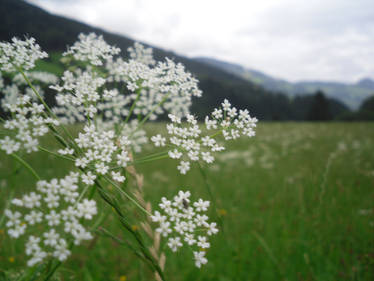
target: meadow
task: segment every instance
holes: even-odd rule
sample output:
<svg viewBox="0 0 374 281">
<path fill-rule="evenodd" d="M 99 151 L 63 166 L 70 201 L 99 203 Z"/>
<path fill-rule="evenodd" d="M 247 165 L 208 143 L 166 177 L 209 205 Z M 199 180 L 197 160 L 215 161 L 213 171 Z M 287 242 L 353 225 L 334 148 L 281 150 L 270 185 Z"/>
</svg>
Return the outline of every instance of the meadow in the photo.
<svg viewBox="0 0 374 281">
<path fill-rule="evenodd" d="M 214 164 L 203 168 L 203 174 L 195 164 L 187 175 L 181 177 L 177 172 L 175 160 L 167 159 L 141 164 L 136 167 L 138 172 L 144 175 L 144 195 L 155 208 L 161 196 L 172 197 L 180 190 L 190 189 L 194 198 L 214 199 L 216 212 L 210 207 L 210 219 L 219 223 L 220 231 L 210 242 L 212 246 L 207 253 L 209 262 L 199 270 L 194 265 L 188 250 L 173 254 L 165 244 L 162 249 L 166 254 L 165 280 L 301 280 L 374 280 L 374 123 L 273 123 L 259 122 L 255 138 L 232 141 L 224 152 L 218 153 Z M 135 256 L 128 248 L 119 242 L 131 238 L 119 225 L 114 213 L 109 207 L 101 205 L 99 216 L 100 220 L 95 226 L 97 230 L 104 228 L 114 234 L 118 241 L 95 232 L 95 239 L 76 248 L 68 261 L 61 266 L 52 280 L 119 280 L 153 280 L 153 275 Z M 35 181 L 28 172 L 4 153 L 0 152 L 0 211 L 2 215 L 9 198 L 15 197 L 33 188 Z M 25 241 L 12 239 L 6 234 L 4 215 L 0 216 L 0 280 L 6 280 L 4 272 L 14 277 L 21 276 L 26 262 L 23 245 Z M 23 156 L 42 177 L 48 179 L 59 176 L 64 176 L 71 166 L 69 161 L 55 158 L 49 154 L 38 153 Z M 165 123 L 148 124 L 147 130 L 150 135 L 163 130 Z M 133 218 L 139 212 L 129 204 L 126 208 Z M 136 221 L 130 222 L 134 231 L 144 232 Z M 56 146 L 50 135 L 42 140 L 50 146 Z M 131 181 L 126 188 L 132 190 Z"/>
</svg>

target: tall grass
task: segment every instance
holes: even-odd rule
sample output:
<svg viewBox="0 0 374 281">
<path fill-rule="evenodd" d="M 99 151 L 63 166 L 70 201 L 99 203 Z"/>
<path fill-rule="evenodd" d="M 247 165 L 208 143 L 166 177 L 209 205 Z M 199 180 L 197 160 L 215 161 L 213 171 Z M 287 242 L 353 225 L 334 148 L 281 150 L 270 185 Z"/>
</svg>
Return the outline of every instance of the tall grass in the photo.
<svg viewBox="0 0 374 281">
<path fill-rule="evenodd" d="M 234 141 L 231 148 L 219 155 L 214 165 L 210 166 L 206 172 L 207 180 L 216 199 L 217 212 L 225 228 L 211 242 L 214 246 L 208 252 L 209 263 L 201 270 L 196 269 L 192 261 L 181 252 L 166 261 L 165 275 L 173 280 L 374 280 L 374 123 L 340 123 L 322 124 L 292 123 L 260 123 L 255 139 Z M 100 237 L 80 247 L 66 264 L 59 269 L 56 280 L 118 280 L 125 275 L 128 280 L 152 280 L 153 276 L 132 254 L 112 239 Z M 138 171 L 147 175 L 143 186 L 146 202 L 162 194 L 168 198 L 175 194 L 175 186 L 192 190 L 204 198 L 210 198 L 205 183 L 197 166 L 186 176 L 179 176 L 173 161 L 167 159 L 143 164 L 137 167 Z M 34 186 L 34 178 L 2 152 L 0 166 L 1 215 L 7 198 L 21 194 Z M 22 241 L 11 240 L 5 232 L 3 222 L 0 217 L 0 269 L 17 273 L 25 264 Z M 47 154 L 31 155 L 23 157 L 46 179 L 65 175 L 71 165 L 68 161 L 55 159 Z M 119 225 L 115 223 L 114 212 L 106 207 L 108 214 L 102 225 L 120 239 L 125 238 Z M 146 127 L 150 134 L 163 130 L 165 124 L 156 124 Z M 128 221 L 135 229 L 142 230 L 135 222 Z M 47 143 L 53 143 L 47 136 L 43 141 Z M 162 247 L 161 251 L 171 251 L 166 247 Z"/>
</svg>

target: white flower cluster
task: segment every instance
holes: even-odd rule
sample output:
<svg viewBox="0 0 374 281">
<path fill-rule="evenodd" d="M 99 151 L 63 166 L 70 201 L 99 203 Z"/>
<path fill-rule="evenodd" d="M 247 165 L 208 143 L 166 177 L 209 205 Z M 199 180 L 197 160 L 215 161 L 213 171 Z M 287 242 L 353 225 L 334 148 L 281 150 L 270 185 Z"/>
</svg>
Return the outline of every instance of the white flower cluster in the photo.
<svg viewBox="0 0 374 281">
<path fill-rule="evenodd" d="M 212 163 L 215 159 L 212 153 L 224 150 L 226 148 L 218 143 L 214 137 L 218 136 L 222 132 L 225 140 L 236 139 L 241 135 L 254 136 L 254 128 L 258 119 L 250 117 L 247 110 L 240 110 L 238 114 L 236 108 L 232 107 L 226 99 L 222 104 L 222 109 L 215 109 L 211 116 L 215 119 L 211 120 L 207 116 L 205 120 L 206 128 L 208 131 L 212 129 L 218 130 L 218 132 L 210 136 L 201 136 L 202 132 L 195 117 L 189 114 L 186 118 L 187 126 L 183 126 L 182 119 L 172 114 L 168 115 L 172 123 L 166 125 L 169 136 L 168 140 L 159 134 L 150 138 L 156 147 L 168 145 L 175 148 L 168 151 L 169 157 L 173 159 L 182 159 L 177 167 L 181 174 L 186 174 L 190 169 L 190 161 L 197 161 L 202 160 L 207 163 Z"/>
<path fill-rule="evenodd" d="M 101 175 L 106 175 L 110 172 L 110 164 L 115 163 L 120 167 L 126 167 L 130 159 L 127 148 L 130 144 L 130 142 L 126 136 L 122 136 L 117 140 L 113 131 L 99 131 L 94 125 L 86 126 L 84 128 L 84 133 L 79 133 L 79 137 L 75 139 L 75 141 L 81 150 L 80 155 L 75 160 L 75 166 L 83 168 L 89 168 Z M 120 182 L 124 182 L 125 177 L 118 172 L 112 171 L 111 175 L 114 180 Z M 70 148 L 59 150 L 59 153 L 64 155 L 69 154 L 73 154 L 74 150 Z M 93 173 L 86 182 L 88 184 L 92 184 L 96 177 Z"/>
<path fill-rule="evenodd" d="M 71 241 L 78 246 L 82 241 L 92 239 L 92 235 L 82 224 L 82 220 L 91 220 L 97 213 L 96 201 L 86 199 L 78 203 L 79 191 L 79 173 L 72 173 L 61 179 L 53 179 L 49 182 L 45 181 L 41 181 L 37 182 L 36 192 L 31 192 L 18 199 L 13 199 L 11 203 L 20 208 L 20 211 L 5 210 L 5 215 L 7 219 L 6 225 L 9 235 L 15 239 L 26 233 L 26 229 L 35 234 L 29 236 L 26 245 L 26 255 L 30 256 L 27 265 L 32 266 L 43 261 L 47 256 L 52 256 L 63 262 L 71 253 L 68 245 Z M 41 225 L 47 229 L 44 233 L 40 233 Z"/>
<path fill-rule="evenodd" d="M 209 217 L 205 214 L 211 202 L 200 199 L 195 202 L 190 202 L 190 192 L 179 191 L 178 195 L 171 201 L 163 197 L 160 204 L 161 212 L 155 211 L 152 217 L 153 222 L 159 223 L 159 227 L 155 230 L 165 237 L 169 236 L 167 244 L 173 252 L 176 252 L 179 248 L 183 246 L 183 242 L 193 248 L 193 252 L 196 266 L 200 268 L 202 264 L 206 264 L 208 260 L 205 256 L 205 250 L 211 247 L 207 237 L 218 233 L 217 224 L 213 222 L 209 223 Z"/>
<path fill-rule="evenodd" d="M 184 116 L 188 114 L 192 96 L 201 96 L 201 92 L 197 86 L 197 80 L 189 73 L 185 72 L 183 65 L 175 63 L 168 59 L 163 63 L 155 64 L 152 54 L 152 49 L 146 48 L 138 43 L 129 48 L 130 60 L 126 61 L 120 58 L 113 60 L 111 55 L 101 57 L 106 61 L 105 68 L 99 72 L 89 67 L 85 70 L 77 68 L 74 72 L 66 71 L 62 78 L 62 83 L 50 87 L 59 92 L 56 96 L 57 107 L 53 108 L 54 113 L 61 118 L 61 122 L 66 123 L 84 122 L 88 118 L 96 118 L 98 129 L 115 130 L 118 135 L 128 135 L 135 152 L 140 151 L 142 144 L 147 142 L 145 131 L 134 128 L 135 122 L 125 125 L 121 124 L 124 118 L 128 117 L 133 103 L 132 113 L 139 118 L 147 116 L 152 121 L 165 112 L 170 112 L 178 116 Z M 91 35 L 81 35 L 73 50 L 93 43 L 96 39 L 100 41 L 100 45 L 107 45 L 104 40 Z M 117 88 L 112 89 L 114 81 L 124 86 L 125 92 L 119 92 Z M 80 60 L 89 59 L 81 55 Z"/>
<path fill-rule="evenodd" d="M 238 111 L 234 106 L 233 108 L 226 98 L 223 103 L 221 108 L 215 108 L 211 115 L 211 119 L 207 116 L 205 119 L 206 130 L 218 129 L 222 130 L 222 133 L 225 139 L 225 140 L 229 140 L 236 139 L 243 135 L 249 137 L 255 136 L 255 132 L 254 129 L 258 120 L 254 117 L 250 117 L 248 109 Z"/>
<path fill-rule="evenodd" d="M 137 61 L 146 65 L 154 65 L 156 62 L 153 57 L 153 49 L 151 48 L 146 48 L 141 44 L 139 42 L 135 42 L 134 45 L 135 46 L 130 47 L 127 49 L 130 57 L 133 60 Z"/>
<path fill-rule="evenodd" d="M 125 137 L 127 136 L 130 142 L 131 149 L 135 152 L 137 153 L 141 152 L 142 146 L 147 143 L 148 143 L 148 139 L 146 135 L 146 131 L 138 128 L 139 124 L 138 120 L 134 119 L 129 122 L 123 126 L 122 132 L 120 132 L 121 137 Z"/>
<path fill-rule="evenodd" d="M 32 101 L 38 101 L 38 98 L 30 87 L 28 86 L 26 81 L 22 75 L 19 73 L 14 75 L 12 79 L 12 84 L 4 86 L 4 83 L 0 83 L 0 92 L 4 95 L 1 101 L 1 106 L 4 111 L 8 111 L 7 104 L 16 104 L 17 98 L 23 95 L 29 95 Z M 57 83 L 58 79 L 56 75 L 45 72 L 37 71 L 33 71 L 31 72 L 25 72 L 25 74 L 29 80 L 33 83 L 33 85 L 41 97 L 44 97 L 45 94 L 42 86 L 47 85 L 53 83 Z"/>
<path fill-rule="evenodd" d="M 197 85 L 197 81 L 190 73 L 186 72 L 182 64 L 175 64 L 172 60 L 168 59 L 163 63 L 160 62 L 154 66 L 145 64 L 141 61 L 135 60 L 125 61 L 120 58 L 116 60 L 109 62 L 106 66 L 108 73 L 109 71 L 108 81 L 114 81 L 124 83 L 129 91 L 136 94 L 131 95 L 133 100 L 137 99 L 138 94 L 140 95 L 136 104 L 134 111 L 135 114 L 140 114 L 144 116 L 151 113 L 150 120 L 155 120 L 158 115 L 167 111 L 179 116 L 185 116 L 189 111 L 192 96 L 200 97 L 201 93 Z M 154 111 L 158 104 L 161 105 Z"/>
<path fill-rule="evenodd" d="M 24 70 L 28 70 L 34 68 L 36 60 L 41 59 L 48 57 L 48 55 L 46 52 L 42 51 L 39 45 L 35 43 L 35 38 L 27 38 L 24 40 L 20 40 L 14 37 L 11 42 L 0 42 L 0 70 L 7 72 L 17 72 L 19 67 Z"/>
<path fill-rule="evenodd" d="M 24 149 L 28 153 L 38 150 L 39 143 L 38 138 L 44 135 L 48 132 L 48 125 L 52 124 L 58 127 L 59 123 L 57 120 L 43 116 L 44 106 L 40 104 L 30 102 L 30 96 L 26 95 L 17 98 L 15 104 L 6 104 L 6 108 L 13 114 L 13 118 L 4 122 L 4 128 L 15 132 L 14 139 L 7 136 L 0 140 L 0 149 L 4 150 L 8 155 L 21 149 Z"/>
<path fill-rule="evenodd" d="M 83 71 L 78 70 L 75 74 L 69 71 L 65 71 L 62 78 L 63 83 L 62 86 L 56 85 L 49 87 L 59 92 L 56 96 L 56 100 L 59 106 L 62 107 L 66 106 L 75 108 L 75 111 L 79 113 L 82 112 L 87 117 L 92 118 L 96 115 L 97 111 L 96 103 L 102 98 L 98 91 L 98 89 L 105 84 L 105 79 L 97 76 L 94 72 L 90 71 Z M 107 99 L 111 99 L 111 95 L 104 95 Z M 58 110 L 54 112 L 59 114 Z"/>
<path fill-rule="evenodd" d="M 94 32 L 87 35 L 81 33 L 78 37 L 80 41 L 78 41 L 65 52 L 64 51 L 63 56 L 71 55 L 77 60 L 83 61 L 87 61 L 94 65 L 98 66 L 103 65 L 103 60 L 107 60 L 120 53 L 120 49 L 109 45 L 104 41 L 102 36 L 97 36 Z"/>
</svg>

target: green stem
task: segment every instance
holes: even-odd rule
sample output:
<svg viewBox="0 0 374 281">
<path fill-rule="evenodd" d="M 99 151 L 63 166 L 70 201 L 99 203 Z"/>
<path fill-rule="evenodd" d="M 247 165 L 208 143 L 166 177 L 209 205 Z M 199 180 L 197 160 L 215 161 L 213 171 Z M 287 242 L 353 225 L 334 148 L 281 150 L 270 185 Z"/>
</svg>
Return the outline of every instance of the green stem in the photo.
<svg viewBox="0 0 374 281">
<path fill-rule="evenodd" d="M 30 165 L 17 155 L 13 153 L 14 154 L 11 154 L 14 158 L 26 168 L 39 182 L 41 179 L 40 177 L 36 172 Z"/>
<path fill-rule="evenodd" d="M 132 246 L 129 242 L 125 241 L 122 240 L 117 237 L 104 228 L 102 226 L 98 232 L 98 233 L 103 234 L 104 234 L 112 239 L 118 243 L 124 245 L 128 246 L 141 260 L 147 263 L 148 262 L 149 262 L 145 257 Z"/>
<path fill-rule="evenodd" d="M 73 161 L 74 163 L 75 159 L 67 156 L 61 155 L 55 152 L 49 150 L 40 146 L 37 147 L 42 151 L 46 152 L 55 156 L 59 158 L 64 159 L 71 161 Z"/>
<path fill-rule="evenodd" d="M 155 153 L 148 155 L 136 160 L 136 161 L 140 161 L 151 158 L 162 155 L 166 154 L 170 151 L 164 151 L 156 153 Z"/>
<path fill-rule="evenodd" d="M 104 176 L 104 179 L 109 183 L 115 187 L 117 188 L 117 190 L 127 198 L 139 208 L 149 216 L 152 216 L 152 214 L 151 214 L 144 208 L 134 199 L 120 188 L 118 185 L 106 176 Z"/>
<path fill-rule="evenodd" d="M 200 174 L 201 174 L 205 184 L 207 190 L 211 199 L 213 207 L 215 211 L 218 222 L 221 227 L 223 234 L 224 232 L 223 221 L 221 217 L 217 215 L 217 206 L 216 199 L 213 193 L 210 185 L 208 181 L 208 178 L 204 170 L 199 162 L 197 162 L 199 168 Z"/>
<path fill-rule="evenodd" d="M 135 108 L 136 104 L 140 97 L 141 91 L 141 89 L 138 89 L 137 94 L 137 96 L 130 108 L 129 113 L 126 118 L 124 122 L 121 124 L 119 129 L 117 129 L 117 133 L 120 134 L 123 129 L 123 128 L 128 122 L 131 116 L 133 111 Z"/>
<path fill-rule="evenodd" d="M 144 123 L 148 120 L 155 110 L 165 102 L 169 97 L 170 93 L 167 93 L 164 97 L 158 104 L 153 107 L 153 108 L 140 122 L 137 129 L 140 129 Z"/>
<path fill-rule="evenodd" d="M 141 89 L 138 89 L 137 94 L 137 96 L 130 109 L 129 113 L 126 118 L 124 122 L 125 123 L 127 123 L 129 120 L 135 107 L 138 100 L 140 99 Z"/>
<path fill-rule="evenodd" d="M 98 188 L 99 194 L 104 201 L 113 208 L 119 217 L 121 224 L 125 227 L 127 231 L 132 234 L 139 245 L 140 249 L 144 256 L 149 262 L 153 268 L 154 270 L 158 272 L 162 280 L 165 280 L 164 276 L 161 269 L 158 264 L 154 261 L 147 247 L 145 246 L 139 233 L 132 230 L 130 225 L 127 222 L 122 212 L 116 203 L 105 193 L 104 189 L 98 180 L 94 180 Z"/>
<path fill-rule="evenodd" d="M 46 281 L 50 280 L 50 279 L 54 274 L 58 268 L 62 265 L 62 262 L 58 260 L 56 264 L 53 266 L 52 270 L 49 271 L 47 276 L 44 279 L 44 281 Z M 72 241 L 69 244 L 69 250 L 71 250 L 72 249 L 74 245 Z"/>
<path fill-rule="evenodd" d="M 43 104 L 47 111 L 54 119 L 59 120 L 58 117 L 57 117 L 46 103 L 32 84 L 21 68 L 18 68 L 19 71 L 27 83 L 38 98 L 42 104 Z M 72 141 L 74 142 L 74 139 L 66 128 L 61 124 L 61 127 L 63 130 Z"/>
<path fill-rule="evenodd" d="M 44 279 L 44 281 L 46 281 L 50 280 L 50 279 L 54 274 L 58 268 L 60 265 L 61 267 L 62 262 L 58 261 L 57 264 L 55 264 L 51 271 L 48 274 Z"/>
<path fill-rule="evenodd" d="M 157 157 L 144 159 L 138 160 L 136 160 L 132 163 L 137 164 L 143 163 L 159 160 L 169 158 L 169 155 L 167 154 L 163 155 L 161 155 Z"/>
<path fill-rule="evenodd" d="M 50 115 L 56 119 L 58 119 L 57 117 L 52 111 L 38 92 L 32 84 L 31 82 L 25 74 L 21 68 L 18 68 L 19 71 L 29 86 L 35 94 L 40 101 L 44 106 Z"/>
</svg>

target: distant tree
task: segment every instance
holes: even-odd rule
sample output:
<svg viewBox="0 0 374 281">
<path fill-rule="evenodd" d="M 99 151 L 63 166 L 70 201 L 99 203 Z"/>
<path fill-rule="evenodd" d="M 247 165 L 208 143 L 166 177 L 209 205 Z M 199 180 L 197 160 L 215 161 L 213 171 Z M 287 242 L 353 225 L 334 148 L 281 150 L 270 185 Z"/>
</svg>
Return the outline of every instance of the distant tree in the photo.
<svg viewBox="0 0 374 281">
<path fill-rule="evenodd" d="M 367 111 L 374 112 L 374 95 L 370 97 L 366 99 L 365 99 L 360 107 L 360 111 Z"/>
<path fill-rule="evenodd" d="M 314 121 L 327 121 L 332 119 L 332 115 L 330 109 L 329 103 L 325 96 L 323 92 L 319 90 L 315 94 L 307 115 L 307 120 Z"/>
</svg>

